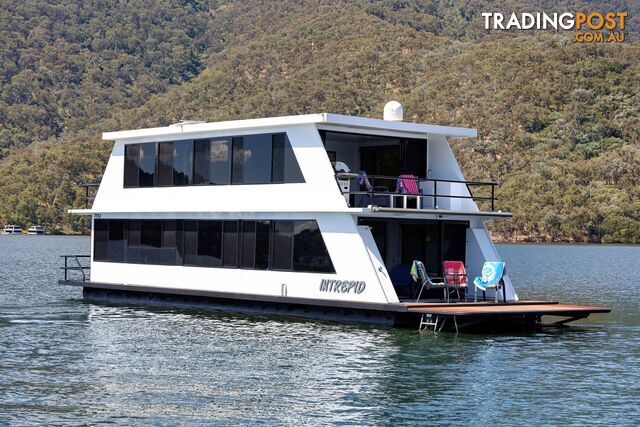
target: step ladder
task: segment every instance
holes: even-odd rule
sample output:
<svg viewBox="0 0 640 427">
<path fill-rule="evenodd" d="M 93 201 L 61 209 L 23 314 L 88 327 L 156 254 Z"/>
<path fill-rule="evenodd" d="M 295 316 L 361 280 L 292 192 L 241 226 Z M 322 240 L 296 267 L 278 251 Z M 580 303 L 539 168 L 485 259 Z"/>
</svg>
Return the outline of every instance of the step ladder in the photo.
<svg viewBox="0 0 640 427">
<path fill-rule="evenodd" d="M 439 316 L 428 313 L 424 313 L 421 317 L 419 328 L 419 330 L 431 330 L 436 333 L 439 321 Z"/>
</svg>

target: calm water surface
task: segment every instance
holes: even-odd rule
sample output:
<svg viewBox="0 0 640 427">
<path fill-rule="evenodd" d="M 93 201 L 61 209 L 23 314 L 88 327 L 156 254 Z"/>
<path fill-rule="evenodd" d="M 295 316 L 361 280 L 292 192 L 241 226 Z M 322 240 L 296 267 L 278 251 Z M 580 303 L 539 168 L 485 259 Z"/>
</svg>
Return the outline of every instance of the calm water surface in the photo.
<svg viewBox="0 0 640 427">
<path fill-rule="evenodd" d="M 517 335 L 431 334 L 414 331 L 190 311 L 83 302 L 80 289 L 56 285 L 61 253 L 88 253 L 89 241 L 86 237 L 0 236 L 0 425 L 95 424 L 105 422 L 120 424 L 455 424 L 471 425 L 640 424 L 640 247 L 590 246 L 503 245 L 499 247 L 521 298 L 543 298 L 581 303 L 604 303 L 614 310 L 610 315 L 597 315 L 566 330 Z"/>
</svg>

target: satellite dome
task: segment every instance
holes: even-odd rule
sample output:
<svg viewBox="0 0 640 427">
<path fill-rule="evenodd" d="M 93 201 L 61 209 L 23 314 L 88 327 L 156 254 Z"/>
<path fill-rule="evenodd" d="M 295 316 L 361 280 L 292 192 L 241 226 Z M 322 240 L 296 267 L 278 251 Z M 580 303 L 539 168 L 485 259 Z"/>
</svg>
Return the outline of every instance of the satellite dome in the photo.
<svg viewBox="0 0 640 427">
<path fill-rule="evenodd" d="M 384 112 L 383 116 L 384 120 L 395 121 L 403 121 L 403 108 L 401 104 L 396 101 L 389 101 L 384 107 Z"/>
</svg>

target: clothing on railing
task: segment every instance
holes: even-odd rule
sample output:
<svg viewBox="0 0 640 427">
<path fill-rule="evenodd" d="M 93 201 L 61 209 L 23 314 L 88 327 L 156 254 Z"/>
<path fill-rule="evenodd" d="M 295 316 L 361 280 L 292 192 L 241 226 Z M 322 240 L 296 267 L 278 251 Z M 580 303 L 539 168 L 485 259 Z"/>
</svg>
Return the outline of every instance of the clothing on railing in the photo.
<svg viewBox="0 0 640 427">
<path fill-rule="evenodd" d="M 372 186 L 369 180 L 365 171 L 359 171 L 357 181 L 359 185 L 360 185 L 362 189 L 364 186 L 365 191 L 371 191 L 373 187 Z"/>
</svg>

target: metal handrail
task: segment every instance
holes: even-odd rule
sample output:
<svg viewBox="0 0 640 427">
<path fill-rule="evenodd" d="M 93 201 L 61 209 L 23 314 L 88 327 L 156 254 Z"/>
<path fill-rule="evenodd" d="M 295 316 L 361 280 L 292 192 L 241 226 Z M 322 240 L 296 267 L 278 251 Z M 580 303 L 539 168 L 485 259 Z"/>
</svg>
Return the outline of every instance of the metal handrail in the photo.
<svg viewBox="0 0 640 427">
<path fill-rule="evenodd" d="M 68 276 L 68 271 L 80 271 L 82 275 L 82 282 L 86 281 L 88 278 L 87 273 L 86 275 L 85 270 L 90 271 L 91 266 L 85 266 L 80 262 L 80 258 L 90 258 L 90 255 L 81 255 L 74 254 L 70 255 L 62 255 L 59 257 L 64 258 L 64 266 L 59 268 L 64 271 L 64 281 L 69 281 Z M 75 260 L 76 266 L 70 266 L 68 262 L 70 258 Z"/>
<path fill-rule="evenodd" d="M 471 199 L 475 201 L 490 201 L 491 207 L 491 212 L 495 211 L 495 202 L 497 199 L 495 196 L 495 187 L 501 185 L 497 182 L 479 181 L 467 181 L 446 179 L 424 178 L 412 178 L 395 176 L 373 175 L 365 175 L 371 185 L 371 191 L 340 191 L 344 194 L 366 194 L 371 196 L 371 202 L 376 194 L 381 195 L 408 195 L 405 193 L 399 193 L 391 191 L 376 191 L 375 181 L 394 181 L 410 179 L 415 181 L 417 185 L 422 182 L 434 182 L 433 194 L 410 194 L 411 197 L 423 198 L 427 197 L 432 198 L 436 209 L 438 208 L 438 198 Z M 448 183 L 465 184 L 470 196 L 453 195 L 447 194 L 438 194 L 438 183 Z M 474 196 L 469 186 L 480 186 L 491 187 L 491 196 Z M 335 176 L 336 180 L 342 179 L 357 180 L 360 176 L 353 173 L 337 173 Z"/>
<path fill-rule="evenodd" d="M 81 199 L 85 201 L 85 209 L 89 209 L 89 202 L 95 200 L 95 194 L 92 196 L 90 196 L 90 189 L 99 187 L 100 183 L 82 183 L 79 185 L 85 188 L 85 196 L 81 198 Z"/>
</svg>

